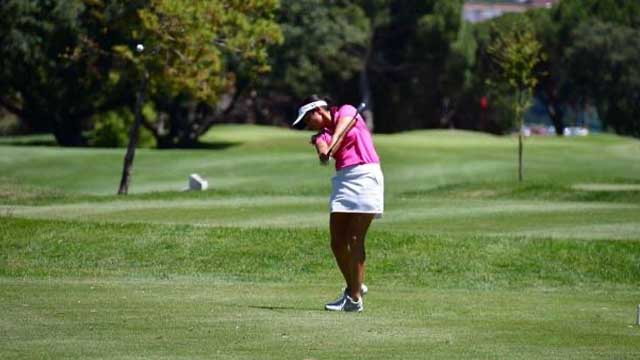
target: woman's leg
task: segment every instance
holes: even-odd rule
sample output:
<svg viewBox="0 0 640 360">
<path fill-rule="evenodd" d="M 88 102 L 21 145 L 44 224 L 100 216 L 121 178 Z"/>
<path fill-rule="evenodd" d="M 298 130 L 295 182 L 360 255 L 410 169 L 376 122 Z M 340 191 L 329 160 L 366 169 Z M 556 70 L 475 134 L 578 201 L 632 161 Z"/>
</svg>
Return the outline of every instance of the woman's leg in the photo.
<svg viewBox="0 0 640 360">
<path fill-rule="evenodd" d="M 366 233 L 374 217 L 374 214 L 360 213 L 348 213 L 348 221 L 344 239 L 348 242 L 348 279 L 349 295 L 352 299 L 356 300 L 361 297 L 361 287 L 364 280 L 366 254 L 365 245 Z"/>
<path fill-rule="evenodd" d="M 351 277 L 350 273 L 349 252 L 349 245 L 346 234 L 350 218 L 348 213 L 331 213 L 330 219 L 331 248 L 339 268 L 343 276 L 348 288 L 350 285 Z"/>
</svg>

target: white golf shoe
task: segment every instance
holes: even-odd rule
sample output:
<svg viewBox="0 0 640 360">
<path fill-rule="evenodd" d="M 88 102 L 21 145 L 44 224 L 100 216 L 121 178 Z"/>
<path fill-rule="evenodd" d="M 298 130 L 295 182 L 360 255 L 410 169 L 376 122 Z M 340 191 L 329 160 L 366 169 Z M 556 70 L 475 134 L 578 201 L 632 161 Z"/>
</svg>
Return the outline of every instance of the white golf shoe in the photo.
<svg viewBox="0 0 640 360">
<path fill-rule="evenodd" d="M 331 303 L 325 304 L 325 310 L 330 311 L 360 312 L 364 309 L 362 296 L 358 301 L 354 301 L 351 297 L 347 295 L 343 292 L 343 295 L 337 300 Z"/>
</svg>

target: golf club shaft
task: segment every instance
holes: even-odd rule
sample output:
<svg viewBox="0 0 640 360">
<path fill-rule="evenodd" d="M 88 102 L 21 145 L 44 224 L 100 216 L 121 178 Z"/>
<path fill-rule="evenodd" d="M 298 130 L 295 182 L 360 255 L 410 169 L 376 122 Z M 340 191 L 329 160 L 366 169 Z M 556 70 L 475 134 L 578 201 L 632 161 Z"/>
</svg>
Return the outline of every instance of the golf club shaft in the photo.
<svg viewBox="0 0 640 360">
<path fill-rule="evenodd" d="M 366 108 L 366 103 L 362 102 L 356 109 L 356 112 L 352 118 L 343 132 L 338 135 L 338 139 L 329 149 L 326 156 L 330 157 L 333 152 L 335 148 L 342 140 L 346 134 L 350 129 L 352 125 L 357 119 L 358 115 Z"/>
</svg>

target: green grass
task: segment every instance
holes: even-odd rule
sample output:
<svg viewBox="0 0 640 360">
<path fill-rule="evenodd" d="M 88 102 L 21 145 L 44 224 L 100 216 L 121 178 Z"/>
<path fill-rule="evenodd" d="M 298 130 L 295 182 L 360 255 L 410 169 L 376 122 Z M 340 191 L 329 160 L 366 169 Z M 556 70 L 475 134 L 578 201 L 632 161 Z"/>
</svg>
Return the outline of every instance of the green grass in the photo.
<svg viewBox="0 0 640 360">
<path fill-rule="evenodd" d="M 201 276 L 250 282 L 261 281 L 282 281 L 294 283 L 335 282 L 337 274 L 327 271 L 333 267 L 333 259 L 327 254 L 326 233 L 319 229 L 287 229 L 198 227 L 183 225 L 119 224 L 21 219 L 5 219 L 1 235 L 5 238 L 0 248 L 4 255 L 0 276 L 16 278 L 29 277 L 144 277 Z M 526 288 L 538 282 L 547 286 L 616 285 L 635 285 L 640 277 L 640 242 L 631 240 L 580 241 L 518 236 L 443 235 L 373 230 L 369 237 L 369 280 L 377 284 L 394 284 L 411 287 L 482 289 L 489 288 Z"/>
<path fill-rule="evenodd" d="M 209 150 L 138 150 L 130 196 L 116 196 L 124 149 L 64 149 L 47 146 L 45 137 L 0 139 L 0 358 L 207 358 L 234 359 L 469 358 L 638 358 L 640 354 L 640 327 L 634 325 L 640 298 L 640 141 L 608 135 L 579 138 L 527 138 L 525 145 L 525 183 L 516 183 L 516 142 L 513 138 L 458 131 L 423 131 L 375 137 L 385 175 L 385 217 L 374 222 L 368 238 L 367 282 L 370 288 L 363 314 L 337 314 L 322 312 L 322 304 L 336 296 L 342 284 L 328 246 L 327 198 L 333 169 L 319 166 L 312 150 L 306 143 L 309 133 L 253 126 L 219 126 L 204 138 Z M 210 181 L 211 191 L 183 192 L 189 173 L 198 172 Z"/>
<path fill-rule="evenodd" d="M 0 281 L 3 290 L 3 304 L 13 310 L 3 315 L 3 358 L 109 358 L 330 359 L 373 358 L 395 359 L 506 358 L 520 359 L 547 358 L 635 358 L 638 353 L 638 330 L 632 326 L 627 309 L 628 305 L 637 299 L 637 292 L 613 289 L 584 292 L 536 289 L 521 291 L 499 290 L 415 290 L 393 287 L 373 288 L 365 312 L 356 316 L 322 312 L 317 305 L 318 300 L 335 291 L 334 287 L 305 284 L 294 286 L 284 283 L 238 283 L 188 277 L 170 280 L 78 279 L 25 280 L 11 279 Z"/>
</svg>

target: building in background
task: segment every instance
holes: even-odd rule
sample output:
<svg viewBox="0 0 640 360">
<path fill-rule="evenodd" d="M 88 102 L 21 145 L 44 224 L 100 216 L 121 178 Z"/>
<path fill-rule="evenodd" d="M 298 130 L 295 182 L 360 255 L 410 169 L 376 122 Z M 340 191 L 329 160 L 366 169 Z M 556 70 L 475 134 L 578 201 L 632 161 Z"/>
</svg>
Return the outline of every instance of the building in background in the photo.
<svg viewBox="0 0 640 360">
<path fill-rule="evenodd" d="M 560 0 L 516 0 L 514 1 L 502 1 L 498 2 L 494 1 L 466 1 L 463 7 L 463 16 L 464 20 L 474 23 L 488 20 L 502 15 L 508 13 L 518 13 L 526 11 L 530 9 L 543 7 L 550 8 Z"/>
</svg>

